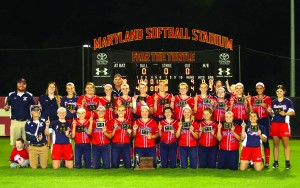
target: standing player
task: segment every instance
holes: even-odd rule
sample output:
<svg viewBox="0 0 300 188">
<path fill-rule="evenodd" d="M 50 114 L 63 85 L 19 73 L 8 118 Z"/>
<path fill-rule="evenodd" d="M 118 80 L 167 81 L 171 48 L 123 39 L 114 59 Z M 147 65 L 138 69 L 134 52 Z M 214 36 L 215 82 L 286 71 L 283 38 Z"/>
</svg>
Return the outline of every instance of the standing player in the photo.
<svg viewBox="0 0 300 188">
<path fill-rule="evenodd" d="M 140 94 L 138 95 L 139 96 L 135 95 L 132 100 L 133 102 L 133 112 L 135 115 L 135 119 L 137 119 L 141 117 L 141 107 L 143 106 L 147 106 L 149 109 L 150 116 L 153 112 L 153 102 L 152 97 L 147 94 L 147 89 L 148 91 L 147 84 L 145 82 L 141 82 L 139 85 L 139 90 Z"/>
<path fill-rule="evenodd" d="M 230 104 L 229 111 L 232 111 L 234 115 L 234 122 L 240 125 L 243 121 L 248 122 L 248 116 L 250 103 L 249 102 L 244 95 L 244 85 L 241 83 L 237 83 L 236 86 L 236 95 L 231 97 L 230 100 Z M 248 98 L 251 96 L 247 96 Z"/>
<path fill-rule="evenodd" d="M 159 81 L 158 92 L 152 95 L 154 105 L 153 108 L 153 119 L 157 121 L 155 122 L 158 122 L 164 119 L 164 116 L 163 111 L 165 107 L 169 107 L 170 106 L 171 98 L 172 97 L 170 94 L 166 93 L 167 87 L 167 80 L 161 80 Z"/>
<path fill-rule="evenodd" d="M 248 125 L 243 121 L 241 127 L 242 125 L 242 129 L 241 138 L 243 140 L 242 145 L 243 146 L 240 159 L 240 170 L 245 170 L 248 168 L 250 159 L 252 161 L 253 161 L 255 171 L 261 171 L 263 168 L 263 164 L 261 147 L 262 143 L 267 141 L 267 137 L 266 132 L 264 126 L 258 124 L 258 121 L 259 117 L 257 112 L 253 111 L 252 110 L 249 114 L 250 118 L 250 121 Z"/>
<path fill-rule="evenodd" d="M 120 155 L 122 155 L 122 158 L 124 162 L 124 167 L 127 168 L 131 168 L 131 156 L 130 143 L 130 139 L 132 131 L 132 121 L 129 120 L 125 118 L 126 109 L 125 106 L 121 105 L 117 107 L 117 113 L 118 117 L 115 119 L 108 122 L 108 126 L 113 127 L 112 136 L 112 140 L 111 138 L 112 144 L 112 168 L 118 168 L 120 164 Z"/>
<path fill-rule="evenodd" d="M 130 89 L 128 84 L 122 84 L 121 88 L 122 94 L 122 96 L 118 97 L 115 101 L 115 108 L 116 110 L 118 106 L 123 105 L 125 107 L 126 111 L 124 115 L 125 118 L 131 121 L 133 121 L 132 103 L 132 97 L 129 96 Z M 114 112 L 117 113 L 117 111 Z"/>
<path fill-rule="evenodd" d="M 87 82 L 85 88 L 85 94 L 80 96 L 78 99 L 77 103 L 78 107 L 83 108 L 86 110 L 86 117 L 84 118 L 89 119 L 92 115 L 93 119 L 95 119 L 97 118 L 97 115 L 96 110 L 99 105 L 103 105 L 100 102 L 100 98 L 96 95 L 95 94 L 95 87 L 93 83 L 91 82 Z"/>
<path fill-rule="evenodd" d="M 173 110 L 171 107 L 168 107 L 164 108 L 163 112 L 165 119 L 160 121 L 158 127 L 159 132 L 159 136 L 161 137 L 160 141 L 160 146 L 161 168 L 166 168 L 169 166 L 168 163 L 169 159 L 170 161 L 170 168 L 175 168 L 176 166 L 177 141 L 176 134 L 178 127 L 178 121 L 172 118 L 173 114 Z"/>
<path fill-rule="evenodd" d="M 259 117 L 258 123 L 264 126 L 266 130 L 266 135 L 269 135 L 270 129 L 270 122 L 268 108 L 270 108 L 272 99 L 268 96 L 264 95 L 265 87 L 263 83 L 262 82 L 258 82 L 256 85 L 256 89 L 257 95 L 250 98 L 248 99 L 251 99 L 250 111 L 255 111 L 258 113 Z M 263 142 L 265 158 L 265 168 L 269 168 L 270 152 L 270 148 L 268 139 L 268 137 L 266 142 Z"/>
<path fill-rule="evenodd" d="M 215 107 L 213 111 L 213 120 L 219 122 L 223 123 L 225 120 L 225 114 L 228 109 L 228 106 L 230 106 L 230 104 L 228 100 L 224 98 L 225 96 L 225 89 L 222 87 L 221 87 L 217 89 L 217 96 L 216 103 Z"/>
<path fill-rule="evenodd" d="M 181 82 L 178 87 L 179 87 L 179 95 L 173 96 L 172 95 L 170 107 L 174 110 L 174 119 L 179 120 L 183 117 L 183 109 L 185 106 L 189 106 L 192 110 L 194 107 L 194 99 L 191 97 L 187 95 L 188 89 L 189 91 L 189 87 L 186 82 Z"/>
<path fill-rule="evenodd" d="M 98 106 L 97 111 L 98 118 L 97 118 L 93 124 L 92 126 L 90 123 L 88 130 L 88 134 L 91 135 L 92 139 L 92 157 L 93 159 L 92 164 L 92 168 L 96 169 L 100 169 L 101 165 L 100 161 L 102 161 L 102 167 L 105 169 L 109 169 L 111 165 L 111 149 L 110 140 L 112 137 L 112 128 L 111 126 L 107 126 L 107 121 L 105 118 L 105 114 L 106 110 L 104 106 Z"/>
<path fill-rule="evenodd" d="M 273 168 L 278 168 L 279 166 L 278 162 L 280 138 L 282 139 L 283 144 L 286 163 L 286 169 L 290 169 L 291 168 L 290 159 L 290 154 L 289 137 L 291 136 L 290 125 L 290 116 L 294 116 L 295 114 L 293 104 L 291 100 L 285 97 L 285 95 L 286 91 L 284 86 L 279 84 L 276 88 L 276 93 L 277 97 L 278 98 L 273 100 L 271 105 L 273 117 L 271 121 L 271 125 L 270 134 L 273 138 L 274 148 L 273 152 L 274 156 L 274 159 Z M 271 109 L 268 110 L 271 112 Z"/>
<path fill-rule="evenodd" d="M 9 111 L 7 110 L 11 109 L 11 116 L 10 137 L 10 146 L 15 147 L 17 137 L 18 138 L 23 138 L 25 141 L 25 147 L 27 147 L 26 141 L 25 126 L 27 119 L 30 119 L 30 105 L 34 105 L 34 101 L 33 96 L 32 94 L 26 91 L 26 85 L 27 87 L 26 81 L 24 78 L 20 78 L 17 82 L 17 91 L 11 92 L 7 98 L 7 101 L 4 107 L 4 110 Z"/>
<path fill-rule="evenodd" d="M 104 87 L 104 91 L 106 95 L 106 96 L 100 98 L 100 103 L 104 105 L 106 109 L 105 118 L 108 122 L 109 121 L 115 118 L 114 110 L 115 100 L 115 99 L 112 93 L 112 85 L 108 84 L 107 83 Z"/>
<path fill-rule="evenodd" d="M 214 97 L 211 96 L 207 94 L 208 89 L 208 85 L 204 82 L 203 81 L 200 85 L 199 89 L 200 91 L 200 95 L 196 95 L 194 98 L 194 108 L 193 108 L 195 115 L 195 121 L 199 123 L 200 122 L 203 120 L 203 111 L 208 108 L 212 110 L 215 106 L 216 101 L 215 101 Z"/>
<path fill-rule="evenodd" d="M 133 131 L 132 136 L 135 138 L 134 145 L 135 146 L 134 151 L 135 157 L 137 153 L 140 157 L 153 157 L 153 164 L 156 169 L 157 165 L 156 154 L 155 140 L 158 136 L 158 126 L 155 120 L 149 118 L 150 110 L 148 106 L 141 106 L 141 118 L 138 119 L 134 121 Z M 136 163 L 136 159 L 135 159 L 135 165 Z"/>
<path fill-rule="evenodd" d="M 46 135 L 52 135 L 52 165 L 54 169 L 56 169 L 60 168 L 62 159 L 63 160 L 65 160 L 65 166 L 68 168 L 73 168 L 73 151 L 71 141 L 71 136 L 70 131 L 71 123 L 70 123 L 65 120 L 66 114 L 66 109 L 62 107 L 59 107 L 57 111 L 58 120 L 52 120 L 50 124 L 49 118 L 46 123 L 46 127 L 45 132 Z"/>
<path fill-rule="evenodd" d="M 190 161 L 190 168 L 194 168 L 193 169 L 197 168 L 197 142 L 199 131 L 199 127 L 197 122 L 191 119 L 192 114 L 192 110 L 189 106 L 185 106 L 183 109 L 183 116 L 181 120 L 178 124 L 178 128 L 176 134 L 176 138 L 178 138 L 179 147 L 180 155 L 180 162 L 181 168 L 187 168 L 188 166 L 188 161 Z"/>
<path fill-rule="evenodd" d="M 61 101 L 61 97 L 59 96 L 57 86 L 55 82 L 49 82 L 46 90 L 45 94 L 40 96 L 38 100 L 38 106 L 39 104 L 42 108 L 41 115 L 42 118 L 51 120 L 50 121 L 50 122 L 58 119 L 57 112 L 57 111 L 60 106 Z M 49 135 L 47 141 L 48 142 L 48 146 L 52 145 L 51 144 L 51 138 Z"/>
<path fill-rule="evenodd" d="M 212 111 L 209 107 L 203 111 L 203 115 L 204 121 L 200 122 L 199 127 L 199 133 L 198 148 L 199 168 L 215 168 L 216 166 L 216 162 L 218 147 L 217 135 L 216 135 L 218 127 L 217 123 L 213 121 L 212 120 Z"/>
<path fill-rule="evenodd" d="M 218 160 L 217 167 L 219 169 L 224 169 L 228 168 L 231 170 L 237 170 L 239 165 L 239 149 L 240 145 L 239 143 L 241 139 L 241 137 L 240 139 L 242 127 L 240 125 L 236 124 L 233 123 L 233 114 L 231 111 L 227 111 L 225 115 L 225 122 L 223 126 L 220 122 L 218 126 L 217 138 L 220 143 L 220 151 L 219 149 L 217 160 Z"/>
<path fill-rule="evenodd" d="M 77 112 L 78 119 L 73 119 L 71 130 L 72 130 L 72 138 L 74 138 L 75 144 L 75 168 L 82 168 L 82 155 L 84 155 L 85 168 L 91 168 L 91 139 L 87 132 L 88 130 L 89 125 L 93 125 L 93 119 L 91 116 L 89 120 L 85 119 L 86 113 L 85 109 L 83 108 L 79 108 Z"/>
<path fill-rule="evenodd" d="M 77 102 L 78 98 L 77 94 L 75 90 L 75 87 L 73 83 L 69 82 L 66 86 L 67 96 L 63 96 L 61 100 L 61 107 L 65 107 L 67 110 L 67 114 L 66 119 L 68 122 L 72 122 L 73 118 L 76 118 Z"/>
</svg>

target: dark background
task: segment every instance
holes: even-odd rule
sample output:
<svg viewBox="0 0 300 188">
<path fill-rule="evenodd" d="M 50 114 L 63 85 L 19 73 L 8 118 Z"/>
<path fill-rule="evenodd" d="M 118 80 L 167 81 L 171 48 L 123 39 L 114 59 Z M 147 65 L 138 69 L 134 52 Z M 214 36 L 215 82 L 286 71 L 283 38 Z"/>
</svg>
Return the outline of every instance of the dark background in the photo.
<svg viewBox="0 0 300 188">
<path fill-rule="evenodd" d="M 254 86 L 259 81 L 264 82 L 267 88 L 266 94 L 273 95 L 275 86 L 279 84 L 285 84 L 289 95 L 290 49 L 290 1 L 276 0 L 255 1 L 251 0 L 202 0 L 168 1 L 122 0 L 98 1 L 92 0 L 90 1 L 7 1 L 0 6 L 0 21 L 1 25 L 0 36 L 0 59 L 1 67 L 0 82 L 0 96 L 5 96 L 10 92 L 15 90 L 17 78 L 21 76 L 26 78 L 28 82 L 28 90 L 37 96 L 45 92 L 48 82 L 53 80 L 58 84 L 60 94 L 65 95 L 64 88 L 66 83 L 70 81 L 75 83 L 78 93 L 82 95 L 82 45 L 88 43 L 92 45 L 93 39 L 113 33 L 139 28 L 164 26 L 193 28 L 208 31 L 234 39 L 235 51 L 238 55 L 237 45 L 241 45 L 241 80 L 245 86 L 245 90 L 255 95 Z M 165 51 L 197 51 L 214 49 L 218 47 L 193 41 L 165 39 L 145 40 L 115 45 L 109 48 L 114 50 Z M 300 2 L 295 0 L 296 49 L 296 96 L 300 96 L 299 70 L 300 42 L 299 18 Z"/>
</svg>

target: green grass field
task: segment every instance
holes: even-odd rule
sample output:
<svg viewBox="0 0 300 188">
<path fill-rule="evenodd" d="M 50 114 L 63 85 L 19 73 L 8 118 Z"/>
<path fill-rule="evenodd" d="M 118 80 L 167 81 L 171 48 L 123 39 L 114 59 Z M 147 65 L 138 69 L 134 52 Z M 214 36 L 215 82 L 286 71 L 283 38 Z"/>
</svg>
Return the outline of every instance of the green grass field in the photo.
<svg viewBox="0 0 300 188">
<path fill-rule="evenodd" d="M 49 160 L 49 168 L 45 169 L 38 169 L 34 170 L 29 168 L 17 169 L 10 169 L 8 160 L 11 150 L 9 143 L 9 138 L 0 138 L 0 187 L 29 187 L 33 188 L 40 187 L 59 187 L 63 188 L 70 187 L 87 187 L 91 188 L 102 187 L 186 187 L 253 187 L 266 187 L 270 188 L 281 187 L 300 187 L 300 140 L 291 140 L 291 159 L 292 169 L 286 171 L 283 154 L 283 148 L 280 148 L 280 152 L 279 169 L 268 169 L 260 172 L 256 172 L 251 169 L 243 172 L 239 171 L 222 170 L 214 169 L 165 169 L 157 168 L 156 170 L 142 171 L 127 170 L 123 168 L 106 170 L 102 169 L 95 170 L 93 169 L 68 169 L 62 168 L 58 170 L 53 170 Z M 273 161 L 271 156 L 271 163 Z"/>
</svg>

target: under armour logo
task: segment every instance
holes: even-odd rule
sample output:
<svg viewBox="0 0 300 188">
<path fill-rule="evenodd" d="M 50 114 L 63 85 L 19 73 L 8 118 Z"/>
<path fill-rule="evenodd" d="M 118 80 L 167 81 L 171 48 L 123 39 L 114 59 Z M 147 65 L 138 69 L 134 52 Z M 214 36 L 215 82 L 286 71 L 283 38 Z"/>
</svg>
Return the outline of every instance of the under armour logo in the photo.
<svg viewBox="0 0 300 188">
<path fill-rule="evenodd" d="M 101 71 L 98 67 L 96 70 L 96 75 L 100 75 L 98 74 L 103 73 L 103 75 L 107 75 L 110 73 L 106 72 L 109 70 L 106 68 L 105 68 L 102 70 Z"/>
<path fill-rule="evenodd" d="M 223 75 L 225 72 L 227 76 L 230 75 L 230 68 L 228 68 L 224 70 L 221 68 L 217 69 L 219 70 L 219 73 L 217 74 L 222 75 Z"/>
</svg>

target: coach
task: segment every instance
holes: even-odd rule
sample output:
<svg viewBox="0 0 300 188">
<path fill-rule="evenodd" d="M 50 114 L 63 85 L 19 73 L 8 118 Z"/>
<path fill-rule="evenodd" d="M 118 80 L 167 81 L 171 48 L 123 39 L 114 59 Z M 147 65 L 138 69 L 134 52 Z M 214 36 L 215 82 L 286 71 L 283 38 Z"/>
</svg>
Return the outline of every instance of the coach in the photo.
<svg viewBox="0 0 300 188">
<path fill-rule="evenodd" d="M 7 112 L 10 108 L 11 110 L 11 116 L 10 137 L 10 144 L 14 147 L 16 139 L 22 137 L 26 142 L 25 125 L 27 119 L 30 119 L 30 105 L 34 105 L 34 99 L 32 94 L 26 91 L 26 88 L 27 84 L 25 79 L 24 78 L 20 78 L 17 82 L 17 91 L 11 92 L 7 98 L 7 101 L 4 107 L 4 108 Z"/>
</svg>

